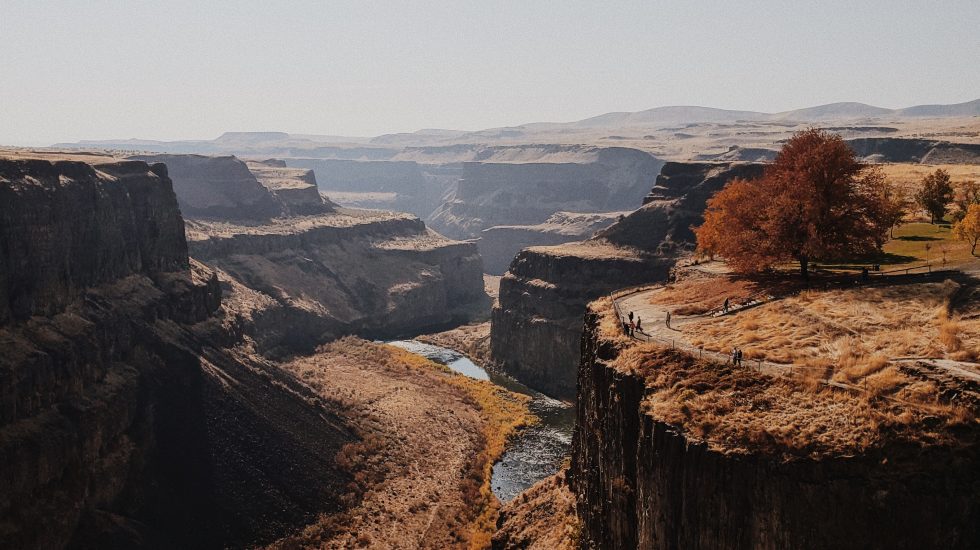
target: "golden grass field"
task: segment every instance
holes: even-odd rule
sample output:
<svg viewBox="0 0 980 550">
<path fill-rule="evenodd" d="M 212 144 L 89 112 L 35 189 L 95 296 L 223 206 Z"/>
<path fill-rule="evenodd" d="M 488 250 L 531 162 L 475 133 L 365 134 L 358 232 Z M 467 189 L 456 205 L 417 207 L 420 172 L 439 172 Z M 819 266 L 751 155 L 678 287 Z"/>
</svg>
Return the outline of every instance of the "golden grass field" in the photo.
<svg viewBox="0 0 980 550">
<path fill-rule="evenodd" d="M 974 357 L 978 344 L 980 293 L 975 292 L 964 307 L 971 313 L 967 316 L 957 312 L 945 316 L 942 311 L 954 289 L 949 283 L 934 283 L 909 296 L 910 290 L 873 288 L 808 294 L 784 303 L 759 307 L 700 327 L 703 340 L 721 351 L 742 344 L 750 357 L 756 355 L 819 367 L 815 372 L 804 368 L 800 376 L 773 376 L 753 369 L 708 361 L 652 343 L 635 342 L 624 336 L 609 297 L 596 301 L 590 306 L 599 313 L 600 337 L 620 350 L 612 367 L 645 377 L 648 389 L 644 403 L 645 411 L 659 420 L 682 428 L 689 438 L 704 440 L 714 449 L 726 453 L 766 452 L 787 457 L 853 454 L 889 442 L 906 441 L 921 445 L 954 443 L 959 428 L 976 424 L 976 412 L 967 404 L 942 401 L 936 382 L 908 375 L 882 359 L 893 353 L 926 353 L 932 355 Z M 819 383 L 819 379 L 829 376 L 861 389 L 849 391 Z M 897 301 L 899 306 L 893 310 L 884 301 Z M 866 342 L 859 330 L 873 333 Z M 917 334 L 915 327 L 925 328 L 925 334 Z M 911 336 L 911 344 L 901 341 Z"/>
<path fill-rule="evenodd" d="M 950 300 L 961 288 L 957 283 L 949 280 L 942 282 L 822 291 L 811 290 L 732 315 L 686 324 L 684 330 L 691 343 L 722 353 L 734 347 L 744 348 L 747 357 L 789 364 L 819 363 L 844 368 L 863 358 L 872 361 L 902 357 L 924 357 L 971 361 L 980 360 L 980 316 L 965 316 L 959 308 L 951 311 Z"/>
</svg>

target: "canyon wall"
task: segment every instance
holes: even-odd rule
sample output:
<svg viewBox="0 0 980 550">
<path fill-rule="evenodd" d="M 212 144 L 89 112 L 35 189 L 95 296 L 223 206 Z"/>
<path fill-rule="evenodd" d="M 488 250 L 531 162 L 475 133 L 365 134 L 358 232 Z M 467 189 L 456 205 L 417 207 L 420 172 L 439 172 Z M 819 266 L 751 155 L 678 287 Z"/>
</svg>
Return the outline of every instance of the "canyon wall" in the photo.
<svg viewBox="0 0 980 550">
<path fill-rule="evenodd" d="M 641 405 L 647 393 L 643 377 L 611 366 L 620 350 L 599 335 L 596 314 L 586 315 L 578 374 L 577 419 L 570 476 L 582 529 L 582 548 L 664 548 L 771 549 L 794 548 L 975 548 L 980 540 L 980 508 L 976 500 L 979 460 L 975 441 L 964 446 L 927 448 L 907 443 L 884 444 L 857 455 L 786 459 L 761 452 L 748 454 L 726 453 L 656 418 Z"/>
<path fill-rule="evenodd" d="M 276 356 L 312 351 L 315 346 L 349 333 L 374 338 L 405 336 L 442 328 L 484 316 L 489 304 L 483 285 L 481 261 L 475 244 L 449 240 L 426 229 L 424 224 L 412 215 L 360 210 L 340 209 L 327 215 L 279 219 L 264 225 L 237 226 L 225 223 L 218 224 L 194 220 L 188 222 L 188 239 L 192 256 L 219 270 L 221 280 L 247 303 L 250 332 L 263 352 Z"/>
<path fill-rule="evenodd" d="M 213 157 L 197 155 L 166 155 L 138 155 L 130 158 L 151 163 L 162 163 L 166 165 L 176 193 L 181 212 L 184 217 L 199 218 L 213 218 L 243 220 L 262 220 L 277 216 L 281 213 L 281 208 L 270 192 L 260 184 L 244 162 L 233 156 Z"/>
<path fill-rule="evenodd" d="M 337 206 L 321 195 L 313 170 L 286 167 L 285 161 L 274 159 L 264 161 L 251 161 L 246 163 L 249 170 L 257 180 L 275 199 L 279 203 L 281 214 L 287 216 L 297 216 L 321 214 L 333 212 Z"/>
<path fill-rule="evenodd" d="M 516 225 L 496 226 L 483 230 L 477 243 L 481 255 L 483 259 L 485 272 L 495 275 L 502 275 L 520 250 L 533 246 L 554 245 L 585 240 L 591 237 L 598 231 L 606 228 L 628 212 L 592 213 L 555 212 L 543 223 L 531 225 Z"/>
<path fill-rule="evenodd" d="M 458 177 L 459 167 L 436 165 L 425 165 L 409 160 L 293 159 L 288 159 L 289 166 L 313 169 L 323 193 L 333 196 L 343 205 L 408 212 L 424 219 L 441 203 L 443 196 Z"/>
<path fill-rule="evenodd" d="M 587 303 L 618 288 L 663 280 L 679 254 L 689 251 L 694 244 L 690 226 L 700 224 L 706 200 L 732 177 L 747 177 L 761 173 L 763 165 L 735 163 L 666 163 L 643 206 L 583 243 L 528 248 L 519 253 L 500 283 L 499 300 L 492 313 L 491 348 L 493 358 L 507 372 L 528 385 L 550 394 L 568 398 L 574 398 L 581 319 Z"/>
<path fill-rule="evenodd" d="M 586 212 L 604 212 L 634 208 L 646 192 L 663 162 L 643 151 L 625 148 L 593 148 L 588 151 L 576 151 L 571 161 L 537 162 L 464 162 L 460 180 L 429 219 L 430 224 L 440 232 L 454 238 L 474 238 L 485 228 L 501 225 L 524 225 L 541 223 L 557 211 Z"/>
<path fill-rule="evenodd" d="M 222 302 L 220 282 L 208 268 L 188 259 L 183 225 L 170 181 L 163 166 L 136 162 L 106 162 L 95 166 L 75 161 L 0 160 L 0 250 L 2 254 L 0 340 L 0 495 L 0 547 L 9 548 L 241 547 L 270 542 L 308 522 L 319 513 L 338 510 L 349 477 L 331 459 L 354 436 L 327 404 L 282 371 L 238 348 L 241 326 Z"/>
<path fill-rule="evenodd" d="M 975 164 L 980 163 L 980 144 L 958 143 L 943 141 L 920 139 L 881 137 L 883 138 L 861 138 L 848 140 L 848 144 L 853 148 L 858 156 L 865 157 L 874 162 L 920 163 L 927 164 Z"/>
<path fill-rule="evenodd" d="M 286 166 L 285 160 L 244 161 L 231 157 L 202 157 L 194 155 L 153 156 L 181 168 L 172 176 L 178 203 L 198 205 L 185 214 L 191 255 L 216 270 L 230 302 L 235 304 L 244 325 L 263 353 L 279 357 L 298 352 L 311 352 L 316 346 L 348 333 L 377 338 L 410 335 L 486 316 L 490 304 L 483 288 L 481 261 L 475 244 L 450 241 L 428 230 L 420 219 L 407 214 L 341 208 L 321 195 L 313 170 Z M 201 196 L 234 199 L 259 196 L 275 210 L 258 212 L 245 201 L 223 208 L 201 208 Z"/>
</svg>

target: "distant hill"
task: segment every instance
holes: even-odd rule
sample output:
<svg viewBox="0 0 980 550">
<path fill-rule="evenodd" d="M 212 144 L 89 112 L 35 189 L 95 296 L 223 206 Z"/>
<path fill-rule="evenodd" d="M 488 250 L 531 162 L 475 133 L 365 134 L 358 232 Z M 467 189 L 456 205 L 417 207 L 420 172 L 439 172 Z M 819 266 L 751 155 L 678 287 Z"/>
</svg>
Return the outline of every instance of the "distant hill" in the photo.
<svg viewBox="0 0 980 550">
<path fill-rule="evenodd" d="M 888 109 L 856 102 L 840 102 L 775 113 L 721 109 L 697 106 L 664 106 L 636 112 L 612 112 L 572 122 L 538 122 L 472 131 L 445 129 L 424 129 L 409 133 L 386 134 L 371 138 L 297 134 L 278 132 L 228 132 L 212 140 L 159 141 L 142 139 L 96 140 L 54 144 L 54 147 L 102 148 L 177 153 L 260 155 L 287 157 L 348 158 L 347 149 L 357 149 L 357 159 L 367 150 L 369 158 L 394 155 L 398 148 L 436 145 L 514 143 L 567 143 L 572 135 L 581 136 L 579 143 L 586 143 L 605 132 L 614 134 L 619 130 L 627 130 L 626 134 L 640 135 L 646 131 L 665 130 L 679 132 L 673 137 L 684 138 L 685 129 L 704 124 L 766 123 L 787 128 L 796 124 L 860 121 L 866 126 L 870 119 L 884 119 L 889 123 L 906 119 L 969 117 L 980 116 L 980 99 L 963 103 L 946 105 L 921 105 L 898 109 Z"/>
</svg>

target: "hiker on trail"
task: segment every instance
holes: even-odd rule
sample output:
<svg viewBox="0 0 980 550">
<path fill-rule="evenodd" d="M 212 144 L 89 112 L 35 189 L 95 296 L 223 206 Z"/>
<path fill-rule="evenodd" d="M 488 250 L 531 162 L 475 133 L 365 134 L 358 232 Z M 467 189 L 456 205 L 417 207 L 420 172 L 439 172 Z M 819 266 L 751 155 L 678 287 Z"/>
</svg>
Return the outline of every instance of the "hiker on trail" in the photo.
<svg viewBox="0 0 980 550">
<path fill-rule="evenodd" d="M 622 326 L 624 334 L 628 335 L 630 334 L 629 327 L 629 322 L 628 324 L 626 317 L 622 318 Z"/>
<path fill-rule="evenodd" d="M 867 267 L 863 267 L 862 270 L 861 276 L 862 280 L 867 281 L 869 278 L 869 270 Z"/>
<path fill-rule="evenodd" d="M 730 302 L 728 297 L 726 297 L 723 307 L 724 313 L 726 313 L 727 314 L 729 310 L 729 304 Z"/>
<path fill-rule="evenodd" d="M 736 352 L 737 366 L 741 367 L 742 365 L 743 352 L 741 349 L 737 349 Z"/>
<path fill-rule="evenodd" d="M 668 310 L 666 314 L 666 318 L 665 322 L 667 327 L 670 328 L 671 316 L 671 312 L 669 311 Z"/>
<path fill-rule="evenodd" d="M 635 323 L 631 320 L 629 323 L 629 334 L 630 336 L 634 336 L 635 331 L 636 327 Z"/>
<path fill-rule="evenodd" d="M 736 347 L 733 347 L 731 353 L 730 352 L 731 364 L 734 366 L 738 365 L 737 364 L 737 353 L 738 351 Z"/>
<path fill-rule="evenodd" d="M 637 315 L 636 322 L 636 331 L 641 332 L 642 332 L 641 325 L 641 318 L 638 316 Z"/>
<path fill-rule="evenodd" d="M 628 314 L 629 321 L 632 322 L 634 318 L 634 314 L 631 310 Z"/>
</svg>

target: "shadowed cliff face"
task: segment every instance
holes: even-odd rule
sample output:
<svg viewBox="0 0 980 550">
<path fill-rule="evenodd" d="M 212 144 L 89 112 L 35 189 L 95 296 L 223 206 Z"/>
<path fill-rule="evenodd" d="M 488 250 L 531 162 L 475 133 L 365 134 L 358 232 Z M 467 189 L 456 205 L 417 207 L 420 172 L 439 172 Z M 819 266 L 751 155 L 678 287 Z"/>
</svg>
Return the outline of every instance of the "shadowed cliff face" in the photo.
<svg viewBox="0 0 980 550">
<path fill-rule="evenodd" d="M 87 165 L 82 162 L 0 161 L 0 242 L 5 266 L 13 266 L 0 277 L 1 305 L 12 314 L 0 320 L 0 499 L 0 547 L 9 548 L 238 547 L 270 541 L 311 520 L 320 511 L 337 511 L 347 477 L 331 459 L 353 436 L 330 408 L 287 374 L 239 349 L 239 323 L 226 315 L 217 278 L 205 266 L 188 260 L 182 223 L 169 179 L 160 167 L 134 162 Z"/>
<path fill-rule="evenodd" d="M 975 164 L 980 162 L 980 144 L 951 143 L 946 141 L 900 138 L 860 138 L 847 141 L 858 156 L 867 158 L 875 162 L 917 162 L 927 164 Z"/>
<path fill-rule="evenodd" d="M 707 199 L 733 177 L 752 177 L 761 173 L 763 165 L 723 163 L 666 163 L 643 206 L 583 243 L 529 248 L 519 252 L 500 284 L 499 301 L 492 314 L 491 347 L 493 359 L 501 364 L 506 371 L 531 387 L 567 398 L 574 398 L 582 317 L 587 303 L 618 288 L 663 280 L 677 255 L 693 248 L 692 225 L 700 224 Z"/>
<path fill-rule="evenodd" d="M 282 208 L 271 193 L 259 183 L 245 163 L 233 156 L 215 157 L 196 155 L 144 155 L 131 158 L 152 163 L 162 163 L 166 165 L 176 193 L 181 212 L 185 218 L 210 218 L 244 220 L 264 220 L 280 215 Z"/>
<path fill-rule="evenodd" d="M 483 288 L 482 265 L 475 244 L 452 241 L 426 229 L 423 223 L 411 215 L 343 209 L 329 215 L 281 220 L 265 225 L 240 226 L 192 221 L 187 223 L 191 255 L 218 269 L 239 314 L 248 321 L 249 330 L 262 352 L 278 357 L 294 353 L 310 352 L 318 345 L 350 333 L 379 339 L 417 334 L 428 329 L 438 329 L 486 314 L 490 302 Z"/>
<path fill-rule="evenodd" d="M 953 447 L 924 447 L 899 441 L 885 442 L 855 456 L 787 459 L 767 453 L 727 454 L 654 417 L 642 404 L 647 394 L 644 377 L 615 368 L 613 362 L 620 351 L 615 343 L 604 341 L 597 328 L 597 315 L 587 314 L 581 345 L 576 425 L 570 474 L 582 528 L 583 548 L 707 548 L 730 549 L 833 548 L 975 548 L 980 540 L 980 510 L 976 501 L 978 458 L 974 435 L 960 434 L 966 445 Z"/>
<path fill-rule="evenodd" d="M 590 238 L 598 231 L 614 223 L 619 217 L 624 216 L 627 212 L 588 213 L 556 212 L 541 224 L 496 226 L 483 230 L 477 242 L 486 272 L 495 275 L 502 275 L 519 251 L 530 246 L 554 245 L 571 242 L 577 242 Z"/>
<path fill-rule="evenodd" d="M 160 209 L 160 204 L 173 204 L 174 198 L 164 166 L 133 162 L 104 163 L 94 167 L 80 162 L 33 160 L 0 160 L 0 321 L 13 317 L 23 319 L 35 314 L 44 315 L 58 310 L 77 297 L 84 288 L 136 273 L 176 271 L 188 267 L 182 220 L 176 210 Z"/>
<path fill-rule="evenodd" d="M 635 207 L 662 165 L 661 161 L 644 152 L 623 148 L 596 149 L 576 162 L 513 163 L 467 162 L 463 164 L 462 178 L 429 220 L 433 227 L 453 238 L 475 238 L 481 230 L 498 225 L 521 225 L 541 223 L 557 211 L 586 212 L 616 211 Z"/>
<path fill-rule="evenodd" d="M 233 157 L 205 157 L 194 155 L 158 155 L 150 157 L 178 167 L 171 172 L 177 197 L 186 217 L 191 256 L 217 270 L 226 291 L 228 308 L 241 318 L 262 352 L 276 357 L 313 351 L 316 346 L 342 335 L 357 334 L 368 337 L 391 337 L 417 334 L 428 329 L 437 329 L 486 315 L 490 304 L 483 289 L 482 266 L 475 244 L 450 241 L 428 230 L 419 219 L 406 214 L 343 209 L 321 196 L 312 170 L 285 166 L 287 162 L 275 160 L 243 162 Z M 347 167 L 331 177 L 371 179 L 355 161 L 336 161 Z M 383 174 L 403 164 L 419 167 L 413 163 L 369 163 Z"/>
</svg>

